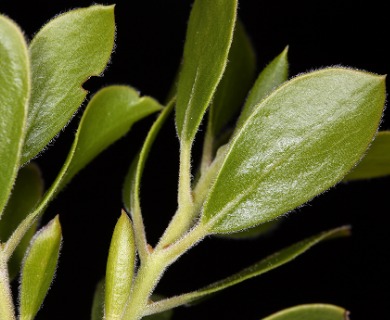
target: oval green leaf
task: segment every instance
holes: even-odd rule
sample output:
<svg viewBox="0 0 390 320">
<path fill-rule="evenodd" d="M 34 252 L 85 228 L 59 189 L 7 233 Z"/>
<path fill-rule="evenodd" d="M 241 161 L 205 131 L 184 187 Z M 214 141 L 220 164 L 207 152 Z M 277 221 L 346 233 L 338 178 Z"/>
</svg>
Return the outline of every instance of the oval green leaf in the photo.
<svg viewBox="0 0 390 320">
<path fill-rule="evenodd" d="M 196 291 L 176 296 L 149 304 L 145 314 L 153 314 L 174 308 L 178 306 L 194 302 L 207 296 L 242 282 L 246 280 L 263 274 L 287 263 L 291 261 L 322 241 L 350 235 L 350 229 L 348 226 L 344 226 L 324 232 L 301 241 L 290 246 L 254 264 L 231 276 L 222 280 L 216 282 Z"/>
<path fill-rule="evenodd" d="M 34 208 L 42 197 L 43 191 L 43 182 L 39 168 L 36 164 L 32 163 L 20 169 L 20 170 L 15 183 L 12 194 L 0 222 L 0 242 L 5 242 L 22 221 Z M 9 279 L 14 279 L 19 271 L 21 263 L 31 240 L 37 229 L 37 221 L 35 221 L 32 227 L 27 232 L 17 247 L 8 263 Z"/>
<path fill-rule="evenodd" d="M 390 175 L 390 131 L 379 131 L 375 139 L 372 143 L 366 154 L 362 160 L 344 179 L 344 181 L 348 181 L 368 179 L 384 177 Z"/>
<path fill-rule="evenodd" d="M 255 83 L 250 91 L 240 116 L 237 124 L 237 128 L 240 128 L 243 123 L 247 120 L 252 113 L 256 107 L 264 98 L 284 82 L 288 80 L 288 71 L 289 67 L 287 54 L 288 52 L 288 46 L 283 51 L 268 64 L 259 75 Z"/>
<path fill-rule="evenodd" d="M 20 320 L 33 320 L 42 304 L 52 282 L 57 265 L 62 238 L 61 228 L 58 215 L 44 227 L 37 232 L 32 241 L 24 261 L 22 270 L 21 285 L 19 293 L 20 309 Z"/>
<path fill-rule="evenodd" d="M 104 302 L 105 296 L 104 292 L 105 286 L 105 279 L 101 279 L 96 286 L 96 288 L 94 293 L 91 311 L 91 320 L 100 320 L 104 319 Z"/>
<path fill-rule="evenodd" d="M 114 13 L 114 6 L 95 5 L 91 7 L 73 10 L 58 16 L 46 24 L 36 35 L 31 42 L 30 49 L 32 76 L 32 92 L 27 122 L 27 134 L 23 152 L 23 163 L 27 162 L 38 154 L 58 133 L 69 121 L 84 100 L 87 93 L 81 86 L 89 77 L 100 75 L 108 63 L 114 43 L 115 30 Z"/>
<path fill-rule="evenodd" d="M 13 21 L 0 14 L 0 122 L 0 217 L 9 197 L 19 168 L 24 137 L 30 86 L 29 75 L 29 62 L 27 45 L 20 29 Z"/>
<path fill-rule="evenodd" d="M 327 68 L 299 76 L 281 86 L 260 103 L 232 140 L 224 162 L 205 203 L 201 220 L 211 233 L 231 233 L 269 221 L 298 207 L 339 182 L 361 158 L 375 135 L 382 115 L 385 99 L 385 84 L 384 77 L 364 72 L 342 68 Z"/>
<path fill-rule="evenodd" d="M 343 308 L 334 305 L 326 304 L 308 304 L 306 305 L 300 305 L 288 308 L 278 312 L 272 315 L 262 319 L 263 320 L 349 320 L 349 312 Z"/>
<path fill-rule="evenodd" d="M 105 286 L 105 319 L 108 320 L 121 319 L 127 300 L 129 296 L 132 283 L 135 265 L 135 258 L 136 252 L 133 231 L 130 219 L 123 210 L 115 227 L 112 238 L 107 262 Z"/>
<path fill-rule="evenodd" d="M 176 122 L 178 134 L 180 139 L 189 142 L 193 140 L 206 110 L 211 101 L 217 86 L 224 72 L 231 43 L 235 24 L 237 7 L 237 0 L 196 0 L 193 5 L 189 20 L 184 49 L 183 63 L 178 81 L 176 115 Z"/>
<path fill-rule="evenodd" d="M 151 114 L 162 109 L 162 106 L 155 100 L 149 97 L 140 97 L 137 91 L 130 87 L 126 86 L 107 86 L 100 90 L 93 96 L 86 109 L 81 119 L 74 143 L 67 159 L 68 165 L 64 166 L 66 172 L 60 184 L 64 185 L 70 181 L 76 173 L 82 169 L 100 153 L 116 141 L 125 135 L 131 128 L 134 123 Z"/>
</svg>

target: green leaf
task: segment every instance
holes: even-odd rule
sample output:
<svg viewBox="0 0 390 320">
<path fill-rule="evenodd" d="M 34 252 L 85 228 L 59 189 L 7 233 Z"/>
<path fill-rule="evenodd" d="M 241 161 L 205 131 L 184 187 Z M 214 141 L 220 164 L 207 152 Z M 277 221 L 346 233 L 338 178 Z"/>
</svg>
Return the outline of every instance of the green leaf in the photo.
<svg viewBox="0 0 390 320">
<path fill-rule="evenodd" d="M 135 256 L 136 252 L 135 247 L 133 231 L 130 219 L 123 210 L 115 227 L 112 238 L 107 262 L 105 286 L 105 319 L 109 320 L 116 319 L 121 319 L 127 300 L 129 296 L 132 283 L 135 265 Z"/>
<path fill-rule="evenodd" d="M 347 236 L 351 233 L 349 227 L 341 227 L 324 232 L 301 241 L 282 250 L 268 257 L 233 275 L 220 281 L 216 282 L 196 291 L 176 296 L 153 303 L 149 305 L 146 314 L 153 314 L 174 308 L 178 306 L 191 303 L 205 297 L 206 296 L 217 292 L 249 279 L 263 274 L 287 263 L 291 261 L 308 250 L 315 245 L 325 240 L 343 236 Z"/>
<path fill-rule="evenodd" d="M 174 98 L 161 112 L 149 131 L 141 150 L 135 159 L 133 160 L 126 176 L 122 190 L 122 197 L 125 209 L 131 214 L 139 257 L 141 261 L 148 255 L 148 247 L 141 209 L 140 196 L 140 190 L 141 180 L 144 168 L 151 148 L 162 126 L 170 114 L 174 106 L 175 100 Z"/>
<path fill-rule="evenodd" d="M 385 99 L 385 84 L 384 77 L 351 69 L 337 68 L 327 68 L 299 76 L 287 82 L 272 93 L 258 105 L 239 131 L 235 134 L 215 182 L 205 202 L 201 222 L 213 233 L 231 233 L 269 221 L 303 204 L 340 181 L 361 158 L 375 135 L 381 118 Z"/>
<path fill-rule="evenodd" d="M 375 139 L 372 143 L 366 154 L 362 160 L 344 179 L 344 181 L 349 181 L 367 179 L 383 177 L 390 175 L 390 131 L 379 131 Z"/>
<path fill-rule="evenodd" d="M 29 213 L 33 210 L 41 198 L 43 193 L 43 182 L 39 168 L 36 164 L 32 163 L 20 169 L 19 173 L 14 186 L 13 191 L 2 218 L 0 221 L 0 242 L 6 241 L 12 233 L 27 215 Z M 29 229 L 16 249 L 8 263 L 9 278 L 14 279 L 19 271 L 21 263 L 31 240 L 37 229 L 37 221 L 35 221 L 34 225 Z"/>
<path fill-rule="evenodd" d="M 172 319 L 174 311 L 171 309 L 163 312 L 150 315 L 143 318 L 141 319 L 148 320 L 168 320 Z M 156 294 L 152 294 L 151 299 L 153 301 L 158 301 L 164 299 L 165 297 Z"/>
<path fill-rule="evenodd" d="M 306 305 L 300 305 L 288 308 L 278 312 L 272 315 L 262 319 L 263 320 L 349 320 L 349 312 L 343 308 L 336 306 L 328 304 L 308 304 Z"/>
<path fill-rule="evenodd" d="M 0 122 L 0 217 L 10 195 L 19 167 L 25 132 L 25 126 L 30 88 L 29 73 L 29 62 L 27 45 L 21 31 L 17 25 L 11 20 L 0 14 Z"/>
<path fill-rule="evenodd" d="M 237 5 L 237 0 L 196 0 L 193 5 L 190 15 L 185 44 L 183 62 L 178 84 L 176 114 L 176 122 L 179 138 L 188 142 L 192 142 L 205 112 L 210 103 L 217 86 L 223 74 L 227 61 L 228 54 L 232 39 L 236 17 Z"/>
<path fill-rule="evenodd" d="M 42 200 L 33 212 L 29 214 L 10 239 L 8 240 L 4 250 L 7 257 L 11 255 L 22 236 L 36 218 L 40 215 L 56 194 L 62 188 L 70 181 L 72 177 L 102 151 L 108 146 L 127 133 L 133 123 L 153 112 L 161 109 L 161 106 L 154 100 L 148 97 L 139 98 L 137 93 L 132 89 L 126 86 L 110 86 L 101 90 L 94 95 L 82 117 L 75 139 L 65 163 L 62 168 L 55 181 L 47 191 Z"/>
<path fill-rule="evenodd" d="M 87 93 L 81 86 L 89 77 L 100 75 L 106 67 L 113 48 L 115 32 L 114 11 L 114 6 L 95 5 L 90 7 L 70 11 L 58 16 L 46 24 L 36 35 L 31 42 L 30 49 L 32 76 L 32 93 L 27 122 L 27 134 L 23 152 L 23 163 L 28 161 L 37 155 L 59 132 L 68 122 L 84 100 Z"/>
<path fill-rule="evenodd" d="M 252 239 L 267 235 L 271 233 L 276 229 L 277 229 L 280 224 L 281 220 L 277 219 L 278 220 L 272 220 L 248 229 L 234 233 L 224 234 L 217 234 L 218 237 L 221 237 L 231 239 L 239 239 L 237 240 L 246 239 Z"/>
<path fill-rule="evenodd" d="M 276 88 L 288 79 L 288 70 L 289 68 L 287 56 L 288 50 L 288 46 L 282 52 L 267 65 L 259 75 L 257 79 L 248 96 L 238 121 L 237 128 L 240 128 L 242 124 L 246 121 L 253 112 L 258 104 Z"/>
<path fill-rule="evenodd" d="M 220 134 L 225 127 L 238 112 L 242 106 L 255 74 L 256 62 L 254 49 L 246 32 L 242 23 L 238 19 L 235 29 L 232 44 L 229 52 L 227 65 L 225 71 L 216 91 L 210 107 L 209 123 L 211 132 L 214 137 Z"/>
<path fill-rule="evenodd" d="M 127 133 L 135 122 L 157 111 L 161 110 L 161 105 L 156 101 L 149 97 L 139 97 L 138 92 L 127 86 L 119 86 L 115 85 L 106 87 L 100 90 L 93 96 L 86 109 L 81 119 L 74 143 L 67 159 L 68 164 L 65 175 L 62 181 L 63 186 L 72 179 L 72 177 L 82 169 L 100 153 Z"/>
<path fill-rule="evenodd" d="M 162 111 L 157 119 L 152 126 L 145 140 L 141 150 L 138 156 L 134 160 L 131 165 L 129 169 L 125 179 L 123 188 L 122 197 L 125 209 L 129 212 L 132 212 L 135 208 L 139 206 L 140 201 L 139 196 L 141 180 L 144 168 L 151 148 L 162 126 L 170 114 L 174 106 L 174 100 L 172 100 Z"/>
<path fill-rule="evenodd" d="M 32 241 L 29 250 L 26 255 L 23 265 L 20 292 L 20 320 L 30 320 L 34 318 L 43 302 L 54 276 L 57 264 L 62 238 L 61 228 L 58 215 L 53 219 L 44 227 L 37 232 Z"/>
<path fill-rule="evenodd" d="M 100 320 L 104 319 L 104 299 L 105 279 L 101 279 L 98 283 L 95 290 L 93 300 L 91 311 L 91 320 Z"/>
</svg>

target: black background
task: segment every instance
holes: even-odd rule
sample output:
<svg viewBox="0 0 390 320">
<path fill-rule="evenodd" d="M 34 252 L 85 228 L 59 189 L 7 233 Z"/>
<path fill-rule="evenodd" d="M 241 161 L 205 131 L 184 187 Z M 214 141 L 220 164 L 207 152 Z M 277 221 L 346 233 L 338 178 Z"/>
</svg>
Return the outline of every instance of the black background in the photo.
<svg viewBox="0 0 390 320">
<path fill-rule="evenodd" d="M 169 295 L 189 291 L 226 276 L 289 244 L 321 231 L 347 224 L 352 225 L 352 236 L 320 244 L 293 262 L 269 273 L 226 290 L 201 304 L 190 308 L 178 308 L 173 319 L 259 319 L 280 309 L 302 303 L 323 302 L 343 306 L 350 310 L 352 319 L 389 319 L 385 291 L 389 286 L 389 235 L 387 222 L 390 180 L 384 178 L 338 185 L 284 218 L 280 228 L 268 236 L 249 241 L 230 241 L 209 237 L 183 257 L 168 270 L 157 289 L 160 294 Z M 289 44 L 290 75 L 332 65 L 350 66 L 380 74 L 389 74 L 389 51 L 388 12 L 383 1 L 272 1 L 242 0 L 239 7 L 239 15 L 247 28 L 257 52 L 257 59 L 259 71 Z M 58 273 L 37 319 L 89 319 L 90 310 L 95 283 L 103 276 L 110 238 L 121 209 L 121 186 L 129 164 L 142 142 L 154 115 L 135 125 L 129 134 L 105 151 L 75 178 L 68 187 L 51 204 L 42 219 L 42 225 L 60 213 L 64 240 Z M 127 84 L 164 102 L 181 57 L 187 20 L 192 1 L 154 0 L 136 1 L 128 0 L 116 2 L 117 41 L 115 51 L 103 78 L 92 78 L 85 85 L 92 94 L 107 84 Z M 178 155 L 178 142 L 172 120 L 164 128 L 153 149 L 146 169 L 142 192 L 142 201 L 149 240 L 154 245 L 175 209 Z M 73 8 L 91 5 L 90 1 L 31 1 L 1 0 L 0 11 L 14 19 L 30 40 L 43 24 L 56 14 Z M 53 181 L 69 150 L 84 104 L 79 113 L 50 149 L 35 161 L 40 165 L 47 187 Z M 390 128 L 386 110 L 380 130 Z M 196 141 L 201 142 L 202 131 Z"/>
</svg>

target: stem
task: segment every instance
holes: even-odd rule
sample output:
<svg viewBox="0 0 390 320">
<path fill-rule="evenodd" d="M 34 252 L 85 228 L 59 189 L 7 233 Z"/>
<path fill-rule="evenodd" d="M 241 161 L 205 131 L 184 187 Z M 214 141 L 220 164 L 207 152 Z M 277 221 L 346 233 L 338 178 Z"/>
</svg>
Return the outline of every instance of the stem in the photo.
<svg viewBox="0 0 390 320">
<path fill-rule="evenodd" d="M 148 260 L 141 264 L 140 268 L 134 281 L 133 288 L 121 319 L 130 320 L 140 320 L 145 314 L 146 307 L 149 302 L 149 298 L 158 282 L 167 268 L 183 254 L 205 237 L 207 233 L 207 230 L 203 225 L 199 224 L 188 232 L 182 239 L 166 249 L 156 250 L 150 255 Z"/>
<path fill-rule="evenodd" d="M 2 249 L 0 244 L 0 319 L 9 320 L 15 320 L 15 314 L 14 307 L 11 290 L 9 282 L 8 274 L 7 261 L 4 256 Z"/>
<path fill-rule="evenodd" d="M 157 119 L 153 124 L 148 133 L 141 150 L 136 166 L 134 184 L 131 191 L 132 203 L 133 203 L 131 213 L 133 219 L 133 223 L 136 241 L 140 259 L 142 261 L 148 258 L 149 254 L 147 247 L 147 241 L 140 203 L 140 184 L 145 164 L 149 153 L 158 133 L 173 109 L 175 103 L 175 99 L 174 97 L 160 114 Z"/>
<path fill-rule="evenodd" d="M 147 242 L 145 229 L 142 217 L 141 210 L 139 203 L 136 199 L 135 201 L 136 203 L 132 206 L 132 210 L 133 228 L 135 236 L 136 246 L 138 250 L 138 254 L 141 261 L 146 260 L 149 254 L 147 248 Z"/>
<path fill-rule="evenodd" d="M 75 142 L 74 142 L 69 153 L 65 162 L 55 180 L 50 187 L 45 193 L 43 198 L 38 205 L 35 210 L 28 215 L 19 225 L 7 241 L 4 248 L 4 258 L 8 261 L 15 249 L 34 222 L 48 205 L 50 201 L 54 198 L 55 194 L 60 190 L 63 185 L 61 185 L 65 180 L 76 146 Z"/>
<path fill-rule="evenodd" d="M 142 318 L 145 308 L 149 301 L 149 298 L 153 290 L 157 284 L 164 271 L 165 267 L 164 263 L 155 255 L 151 255 L 147 261 L 141 264 L 136 277 L 134 281 L 131 293 L 123 314 L 121 319 L 132 320 L 137 320 Z"/>
<path fill-rule="evenodd" d="M 200 210 L 211 187 L 213 183 L 213 181 L 216 177 L 222 164 L 226 154 L 227 146 L 227 145 L 221 147 L 217 153 L 214 160 L 211 164 L 209 164 L 206 170 L 202 174 L 199 180 L 195 186 L 193 191 L 194 207 L 194 211 L 198 211 Z"/>
<path fill-rule="evenodd" d="M 161 238 L 157 246 L 157 250 L 168 246 L 180 238 L 185 232 L 189 230 L 192 225 L 197 213 L 192 209 L 194 208 L 193 204 L 191 184 L 191 144 L 186 142 L 181 142 L 180 155 L 179 177 L 178 194 L 178 209 Z"/>
</svg>

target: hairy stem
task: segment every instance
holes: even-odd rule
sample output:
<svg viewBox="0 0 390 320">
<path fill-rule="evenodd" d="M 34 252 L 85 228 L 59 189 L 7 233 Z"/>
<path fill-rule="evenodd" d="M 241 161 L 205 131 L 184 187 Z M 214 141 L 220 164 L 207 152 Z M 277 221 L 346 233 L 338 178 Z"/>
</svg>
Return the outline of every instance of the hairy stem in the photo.
<svg viewBox="0 0 390 320">
<path fill-rule="evenodd" d="M 133 284 L 132 290 L 123 314 L 122 317 L 123 320 L 139 320 L 144 316 L 147 305 L 150 301 L 150 297 L 159 280 L 167 268 L 174 262 L 184 253 L 204 238 L 207 233 L 207 229 L 202 225 L 197 225 L 178 241 L 168 248 L 154 251 L 145 262 L 141 264 Z"/>
<path fill-rule="evenodd" d="M 146 161 L 151 148 L 162 126 L 172 111 L 176 101 L 174 97 L 163 110 L 153 124 L 148 133 L 141 150 L 137 163 L 133 187 L 131 191 L 132 203 L 131 217 L 132 215 L 134 229 L 137 246 L 140 259 L 142 261 L 148 258 L 149 254 L 147 247 L 147 241 L 144 224 L 142 216 L 140 200 L 140 185 L 143 172 Z"/>
<path fill-rule="evenodd" d="M 157 247 L 159 249 L 166 247 L 170 245 L 177 240 L 187 231 L 191 228 L 197 213 L 193 209 L 193 204 L 191 184 L 191 144 L 182 141 L 180 151 L 179 183 L 178 186 L 178 209 L 161 238 Z"/>
<path fill-rule="evenodd" d="M 12 298 L 12 294 L 9 282 L 7 263 L 4 258 L 3 251 L 0 245 L 0 319 L 9 320 L 15 320 L 15 315 L 14 306 Z"/>
</svg>

